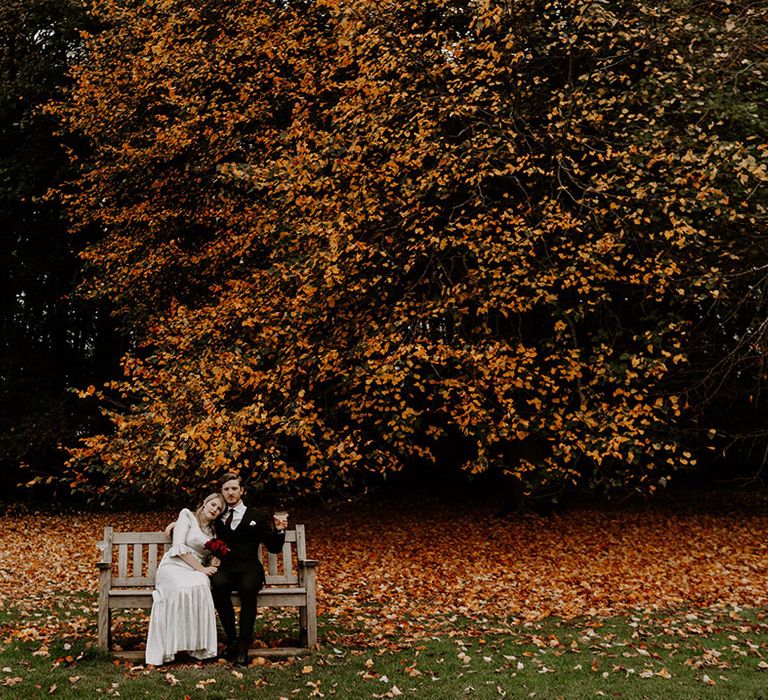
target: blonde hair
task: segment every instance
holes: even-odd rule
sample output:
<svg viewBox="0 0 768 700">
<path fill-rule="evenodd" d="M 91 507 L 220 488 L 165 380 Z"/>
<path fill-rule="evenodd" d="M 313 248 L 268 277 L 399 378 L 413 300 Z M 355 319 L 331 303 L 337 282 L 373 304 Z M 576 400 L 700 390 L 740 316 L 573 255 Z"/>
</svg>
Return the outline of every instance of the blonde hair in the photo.
<svg viewBox="0 0 768 700">
<path fill-rule="evenodd" d="M 204 531 L 208 530 L 210 532 L 214 531 L 210 523 L 204 523 L 202 519 L 202 514 L 205 507 L 208 503 L 217 498 L 221 502 L 222 510 L 223 511 L 226 505 L 223 497 L 220 493 L 212 493 L 207 496 L 195 512 L 195 515 L 200 526 Z"/>
</svg>

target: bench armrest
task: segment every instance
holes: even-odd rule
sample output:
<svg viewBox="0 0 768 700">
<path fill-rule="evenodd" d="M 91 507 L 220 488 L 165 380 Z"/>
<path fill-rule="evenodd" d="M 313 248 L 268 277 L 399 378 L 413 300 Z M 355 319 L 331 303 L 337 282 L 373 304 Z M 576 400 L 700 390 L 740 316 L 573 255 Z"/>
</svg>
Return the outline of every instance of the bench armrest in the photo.
<svg viewBox="0 0 768 700">
<path fill-rule="evenodd" d="M 96 548 L 99 552 L 100 558 L 99 562 L 97 566 L 102 564 L 111 565 L 111 541 L 101 541 L 96 543 Z"/>
<path fill-rule="evenodd" d="M 111 568 L 111 563 L 107 562 L 96 562 L 96 567 L 101 570 L 107 570 Z"/>
<path fill-rule="evenodd" d="M 315 568 L 318 564 L 318 560 L 310 559 L 300 559 L 298 562 L 299 567 L 306 568 Z"/>
</svg>

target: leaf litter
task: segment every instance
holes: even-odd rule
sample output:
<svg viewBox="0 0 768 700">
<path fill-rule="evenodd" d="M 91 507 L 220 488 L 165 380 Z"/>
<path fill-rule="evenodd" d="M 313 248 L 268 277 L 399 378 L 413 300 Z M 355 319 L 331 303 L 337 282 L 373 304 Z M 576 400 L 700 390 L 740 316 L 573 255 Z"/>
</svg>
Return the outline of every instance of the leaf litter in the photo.
<svg viewBox="0 0 768 700">
<path fill-rule="evenodd" d="M 293 521 L 306 523 L 309 555 L 318 560 L 318 610 L 325 620 L 325 641 L 338 645 L 381 647 L 382 643 L 404 644 L 451 630 L 459 622 L 506 630 L 510 626 L 536 623 L 549 618 L 599 618 L 634 613 L 654 614 L 682 608 L 732 610 L 767 605 L 767 515 L 738 513 L 718 515 L 662 509 L 631 512 L 581 509 L 545 518 L 532 515 L 496 520 L 483 507 L 436 503 L 350 507 L 333 511 L 306 508 L 294 514 Z M 39 641 L 41 651 L 50 641 L 64 637 L 70 641 L 94 634 L 97 543 L 106 524 L 121 530 L 160 530 L 174 517 L 173 512 L 123 513 L 3 517 L 4 546 L 0 554 L 0 609 L 12 603 L 23 616 L 0 626 L 0 638 Z M 682 637 L 706 634 L 711 627 L 695 616 L 670 621 L 666 632 Z M 541 648 L 558 647 L 557 639 L 532 642 Z M 701 662 L 702 667 L 714 667 L 711 654 Z"/>
</svg>

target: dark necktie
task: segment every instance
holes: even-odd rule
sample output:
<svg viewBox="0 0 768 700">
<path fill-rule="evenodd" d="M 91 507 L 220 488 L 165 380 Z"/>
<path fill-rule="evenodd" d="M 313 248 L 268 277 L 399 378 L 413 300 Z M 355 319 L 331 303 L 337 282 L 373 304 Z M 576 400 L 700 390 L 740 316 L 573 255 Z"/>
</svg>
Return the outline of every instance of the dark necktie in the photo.
<svg viewBox="0 0 768 700">
<path fill-rule="evenodd" d="M 233 518 L 234 510 L 230 509 L 228 513 L 227 517 L 225 521 L 225 525 L 227 528 L 231 528 Z"/>
</svg>

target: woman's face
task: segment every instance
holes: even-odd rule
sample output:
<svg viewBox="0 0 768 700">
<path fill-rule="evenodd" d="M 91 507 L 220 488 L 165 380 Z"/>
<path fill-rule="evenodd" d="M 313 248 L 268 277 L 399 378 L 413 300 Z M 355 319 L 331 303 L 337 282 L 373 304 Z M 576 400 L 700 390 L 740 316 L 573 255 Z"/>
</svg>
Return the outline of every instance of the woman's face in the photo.
<svg viewBox="0 0 768 700">
<path fill-rule="evenodd" d="M 223 509 L 223 500 L 220 498 L 213 498 L 204 505 L 203 510 L 204 515 L 207 520 L 211 521 L 217 518 L 221 513 Z"/>
</svg>

